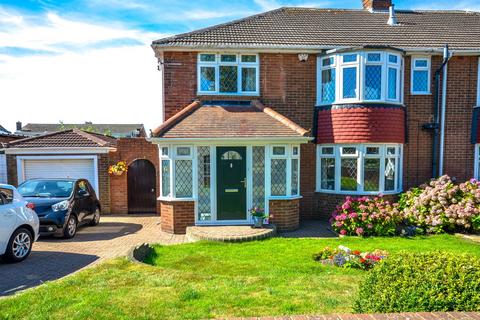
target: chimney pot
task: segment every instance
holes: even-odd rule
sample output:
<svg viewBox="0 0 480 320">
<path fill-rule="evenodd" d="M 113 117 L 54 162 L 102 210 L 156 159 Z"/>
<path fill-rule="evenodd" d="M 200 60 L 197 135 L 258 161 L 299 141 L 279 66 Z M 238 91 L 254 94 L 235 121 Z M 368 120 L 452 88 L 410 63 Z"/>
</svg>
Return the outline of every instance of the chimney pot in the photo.
<svg viewBox="0 0 480 320">
<path fill-rule="evenodd" d="M 16 129 L 17 131 L 21 131 L 22 129 L 22 123 L 21 121 L 17 121 L 16 124 Z"/>
<path fill-rule="evenodd" d="M 392 1 L 390 0 L 362 0 L 363 7 L 365 10 L 372 11 L 388 11 L 390 7 L 391 5 L 392 7 Z"/>
</svg>

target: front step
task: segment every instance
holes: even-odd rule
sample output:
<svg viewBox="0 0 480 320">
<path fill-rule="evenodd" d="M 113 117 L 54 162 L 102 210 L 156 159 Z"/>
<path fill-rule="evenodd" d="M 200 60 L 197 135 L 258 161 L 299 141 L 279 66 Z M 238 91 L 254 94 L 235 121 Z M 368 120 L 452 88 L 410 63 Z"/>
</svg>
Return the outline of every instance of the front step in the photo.
<svg viewBox="0 0 480 320">
<path fill-rule="evenodd" d="M 259 240 L 268 238 L 274 236 L 276 233 L 276 229 L 275 225 L 264 226 L 263 228 L 254 228 L 251 226 L 197 226 L 187 227 L 186 234 L 188 240 L 195 241 L 202 240 L 224 242 L 242 242 Z"/>
</svg>

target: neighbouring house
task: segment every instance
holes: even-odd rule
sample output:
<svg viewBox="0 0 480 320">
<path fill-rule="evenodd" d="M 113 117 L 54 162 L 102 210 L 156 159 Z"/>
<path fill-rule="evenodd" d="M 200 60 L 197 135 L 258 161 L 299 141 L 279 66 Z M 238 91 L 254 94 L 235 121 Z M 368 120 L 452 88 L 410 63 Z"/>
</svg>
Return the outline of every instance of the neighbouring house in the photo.
<svg viewBox="0 0 480 320">
<path fill-rule="evenodd" d="M 158 186 L 158 147 L 146 141 L 145 137 L 129 138 L 117 138 L 101 134 L 74 129 L 69 129 L 13 141 L 5 145 L 6 164 L 9 184 L 17 185 L 28 179 L 37 178 L 84 178 L 89 180 L 96 192 L 100 200 L 103 213 L 139 213 L 160 212 L 157 208 Z M 129 171 L 118 176 L 109 174 L 109 167 L 120 161 L 125 161 Z"/>
<path fill-rule="evenodd" d="M 118 138 L 133 137 L 146 137 L 147 135 L 143 124 L 97 124 L 90 122 L 86 122 L 82 124 L 51 123 L 47 124 L 43 123 L 29 123 L 22 126 L 22 122 L 16 122 L 16 130 L 15 134 L 31 137 L 65 130 L 72 129 L 79 129 L 84 131 L 108 135 Z"/>
<path fill-rule="evenodd" d="M 8 143 L 8 142 L 16 140 L 23 138 L 23 136 L 21 136 L 13 134 L 2 126 L 0 124 L 0 183 L 7 183 L 7 175 L 6 156 L 4 150 L 4 149 Z"/>
<path fill-rule="evenodd" d="M 448 174 L 461 180 L 480 176 L 479 88 L 480 12 L 433 10 L 396 10 L 389 0 L 362 0 L 363 10 L 300 8 L 282 8 L 223 24 L 155 41 L 151 43 L 163 78 L 163 110 L 165 122 L 153 131 L 151 141 L 159 146 L 160 186 L 160 205 L 163 231 L 183 233 L 188 225 L 247 224 L 252 222 L 248 210 L 255 206 L 264 207 L 280 230 L 296 229 L 300 219 L 326 218 L 346 195 L 383 195 L 392 198 L 407 188 L 423 183 L 433 176 Z"/>
</svg>

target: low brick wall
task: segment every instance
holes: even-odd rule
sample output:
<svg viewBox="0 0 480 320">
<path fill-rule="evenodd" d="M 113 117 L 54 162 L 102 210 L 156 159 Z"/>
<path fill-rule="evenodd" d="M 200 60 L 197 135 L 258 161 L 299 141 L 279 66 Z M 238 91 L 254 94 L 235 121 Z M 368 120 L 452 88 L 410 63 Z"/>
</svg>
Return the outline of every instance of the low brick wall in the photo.
<svg viewBox="0 0 480 320">
<path fill-rule="evenodd" d="M 186 234 L 186 228 L 195 224 L 195 201 L 161 201 L 161 225 L 162 231 L 169 233 L 176 234 Z"/>
<path fill-rule="evenodd" d="M 299 205 L 300 199 L 293 199 L 289 200 L 269 200 L 269 212 L 271 217 L 270 220 L 272 223 L 276 225 L 278 231 L 288 231 L 295 230 L 299 228 L 299 224 L 300 212 Z"/>
<path fill-rule="evenodd" d="M 315 193 L 317 208 L 320 210 L 316 213 L 315 218 L 321 220 L 325 220 L 329 219 L 333 211 L 335 210 L 336 206 L 344 202 L 345 198 L 349 195 L 345 195 L 322 193 Z M 398 200 L 398 195 L 386 195 L 382 197 L 387 201 L 394 202 Z M 353 197 L 360 197 L 357 195 L 350 195 Z M 374 197 L 373 195 L 368 197 Z"/>
</svg>

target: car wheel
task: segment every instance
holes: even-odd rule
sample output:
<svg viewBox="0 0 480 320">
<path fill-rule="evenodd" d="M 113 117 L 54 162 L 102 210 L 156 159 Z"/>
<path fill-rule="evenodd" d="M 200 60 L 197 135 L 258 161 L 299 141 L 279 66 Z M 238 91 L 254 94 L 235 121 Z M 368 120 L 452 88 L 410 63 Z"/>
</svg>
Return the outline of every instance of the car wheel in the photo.
<svg viewBox="0 0 480 320">
<path fill-rule="evenodd" d="M 33 240 L 32 235 L 30 231 L 24 228 L 20 228 L 15 231 L 11 237 L 7 246 L 5 254 L 3 257 L 4 260 L 8 262 L 18 262 L 22 261 L 28 257 L 30 253 L 32 248 Z"/>
<path fill-rule="evenodd" d="M 100 216 L 101 212 L 99 208 L 97 207 L 94 214 L 93 218 L 90 223 L 91 226 L 95 226 L 99 224 L 100 220 Z"/>
<path fill-rule="evenodd" d="M 77 230 L 78 222 L 76 217 L 74 214 L 70 214 L 69 218 L 64 228 L 63 233 L 64 238 L 69 239 L 73 238 L 75 235 Z"/>
</svg>

